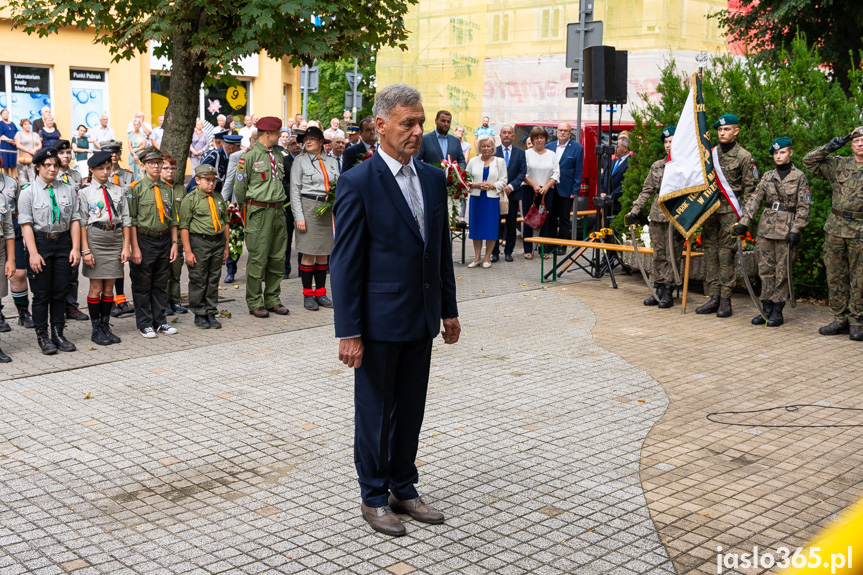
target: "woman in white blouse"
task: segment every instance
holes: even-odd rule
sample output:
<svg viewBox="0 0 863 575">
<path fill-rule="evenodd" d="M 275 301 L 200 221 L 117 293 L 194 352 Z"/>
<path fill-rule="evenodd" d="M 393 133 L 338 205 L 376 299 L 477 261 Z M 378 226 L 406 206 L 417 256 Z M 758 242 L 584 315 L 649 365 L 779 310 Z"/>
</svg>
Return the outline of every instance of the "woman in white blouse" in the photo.
<svg viewBox="0 0 863 575">
<path fill-rule="evenodd" d="M 477 143 L 479 154 L 468 162 L 466 170 L 471 178 L 469 209 L 469 236 L 473 241 L 475 256 L 474 261 L 467 266 L 473 268 L 482 265 L 485 269 L 491 266 L 490 258 L 493 246 L 497 239 L 500 220 L 500 212 L 499 195 L 508 183 L 506 164 L 503 159 L 494 156 L 495 147 L 493 137 L 489 136 L 481 136 Z M 486 242 L 485 260 L 481 261 L 483 240 Z"/>
<path fill-rule="evenodd" d="M 543 127 L 535 127 L 529 135 L 534 147 L 526 151 L 527 174 L 523 180 L 522 191 L 522 213 L 526 215 L 532 205 L 544 204 L 547 211 L 552 209 L 553 194 L 547 192 L 560 181 L 558 158 L 556 153 L 546 150 L 545 145 L 548 139 L 547 133 Z M 533 243 L 523 241 L 525 259 L 532 259 Z M 523 240 L 533 236 L 535 231 L 528 225 L 523 225 Z"/>
</svg>

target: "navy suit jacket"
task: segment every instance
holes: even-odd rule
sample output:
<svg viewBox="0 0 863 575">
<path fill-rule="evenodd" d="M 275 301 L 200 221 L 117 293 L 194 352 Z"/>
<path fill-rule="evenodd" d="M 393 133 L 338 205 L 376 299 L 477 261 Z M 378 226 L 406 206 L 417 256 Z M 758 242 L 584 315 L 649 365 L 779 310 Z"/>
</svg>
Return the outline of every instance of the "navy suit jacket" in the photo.
<svg viewBox="0 0 863 575">
<path fill-rule="evenodd" d="M 579 195 L 582 179 L 584 154 L 583 147 L 574 140 L 570 140 L 559 161 L 560 173 L 560 181 L 556 186 L 558 195 L 566 198 Z M 555 141 L 545 147 L 556 154 L 559 141 Z"/>
<path fill-rule="evenodd" d="M 423 135 L 420 149 L 414 159 L 422 161 L 428 164 L 439 164 L 446 158 L 442 155 L 436 131 Z M 460 141 L 454 136 L 447 134 L 447 154 L 452 160 L 457 162 L 462 168 L 466 168 L 466 164 Z"/>
<path fill-rule="evenodd" d="M 456 290 L 451 247 L 446 185 L 443 170 L 414 161 L 423 193 L 426 237 L 424 242 L 412 212 L 386 162 L 377 152 L 372 158 L 340 176 L 336 201 L 333 210 L 335 221 L 335 245 L 329 262 L 336 337 L 361 336 L 372 340 L 388 342 L 408 342 L 436 336 L 440 330 L 441 319 L 457 317 Z"/>
<path fill-rule="evenodd" d="M 614 201 L 614 214 L 620 213 L 621 208 L 620 199 L 622 195 L 622 185 L 625 174 L 628 168 L 628 161 L 632 154 L 628 154 L 619 163 L 616 159 L 612 161 L 611 188 L 611 196 Z M 605 193 L 607 184 L 608 174 L 607 168 L 602 177 L 601 184 L 602 186 L 598 193 Z"/>
<path fill-rule="evenodd" d="M 510 160 L 507 166 L 508 184 L 513 190 L 509 197 L 510 201 L 519 201 L 521 198 L 521 188 L 525 175 L 526 177 L 527 168 L 525 151 L 512 144 L 510 147 Z M 498 145 L 495 156 L 500 158 L 504 158 L 503 147 Z"/>
<path fill-rule="evenodd" d="M 343 154 L 342 159 L 342 165 L 341 174 L 343 174 L 350 169 L 356 166 L 357 161 L 361 160 L 366 153 L 366 149 L 364 143 L 361 141 L 358 143 L 348 147 Z"/>
</svg>

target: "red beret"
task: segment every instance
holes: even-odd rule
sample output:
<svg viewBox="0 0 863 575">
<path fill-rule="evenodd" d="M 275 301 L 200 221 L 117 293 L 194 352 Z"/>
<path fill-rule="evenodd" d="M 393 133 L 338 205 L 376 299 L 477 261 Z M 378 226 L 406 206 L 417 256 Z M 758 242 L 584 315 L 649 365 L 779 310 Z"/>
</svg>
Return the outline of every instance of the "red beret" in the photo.
<svg viewBox="0 0 863 575">
<path fill-rule="evenodd" d="M 282 122 L 279 118 L 275 117 L 267 116 L 268 117 L 263 117 L 258 120 L 255 126 L 258 131 L 279 131 L 282 126 Z"/>
</svg>

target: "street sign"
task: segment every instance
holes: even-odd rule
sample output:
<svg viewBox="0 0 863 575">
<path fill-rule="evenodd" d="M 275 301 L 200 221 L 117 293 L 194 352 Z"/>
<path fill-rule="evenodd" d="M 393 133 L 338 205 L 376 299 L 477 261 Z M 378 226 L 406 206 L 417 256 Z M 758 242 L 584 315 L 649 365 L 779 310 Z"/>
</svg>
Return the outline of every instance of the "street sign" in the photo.
<svg viewBox="0 0 863 575">
<path fill-rule="evenodd" d="M 353 101 L 353 91 L 345 91 L 345 104 L 344 108 L 350 110 L 356 107 L 357 109 L 362 108 L 362 93 L 358 92 L 356 94 L 356 102 Z"/>
<path fill-rule="evenodd" d="M 578 68 L 583 56 L 583 50 L 589 47 L 602 45 L 603 29 L 603 21 L 592 21 L 583 23 L 571 23 L 567 25 L 567 38 L 565 62 L 566 67 L 571 68 Z M 579 38 L 583 26 L 584 33 L 584 43 L 579 52 Z"/>
<path fill-rule="evenodd" d="M 301 77 L 300 86 L 301 92 L 305 92 L 307 86 L 309 93 L 318 93 L 318 66 L 301 66 Z"/>
<path fill-rule="evenodd" d="M 577 98 L 581 96 L 581 86 L 576 86 L 574 87 L 567 87 L 565 94 L 566 98 Z"/>
<path fill-rule="evenodd" d="M 345 75 L 347 79 L 349 85 L 352 89 L 356 89 L 363 78 L 363 74 L 361 73 L 346 72 Z"/>
</svg>

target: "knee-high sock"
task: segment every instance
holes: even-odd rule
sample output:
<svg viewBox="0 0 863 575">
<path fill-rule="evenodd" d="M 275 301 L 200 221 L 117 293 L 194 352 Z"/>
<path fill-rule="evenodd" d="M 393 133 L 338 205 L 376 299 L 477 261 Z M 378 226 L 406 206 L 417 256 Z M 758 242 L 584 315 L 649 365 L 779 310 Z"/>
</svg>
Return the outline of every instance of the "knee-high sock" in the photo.
<svg viewBox="0 0 863 575">
<path fill-rule="evenodd" d="M 102 311 L 101 301 L 99 296 L 94 298 L 88 297 L 87 299 L 88 309 L 90 316 L 91 320 L 98 322 L 103 312 Z M 110 315 L 110 308 L 108 311 Z"/>
<path fill-rule="evenodd" d="M 312 284 L 314 272 L 314 265 L 307 265 L 301 264 L 299 273 L 302 283 L 304 296 L 315 296 L 314 291 L 312 288 Z"/>
<path fill-rule="evenodd" d="M 323 264 L 315 264 L 313 273 L 316 287 L 314 295 L 317 296 L 322 296 L 326 295 L 326 281 L 328 266 L 327 262 Z"/>
</svg>

